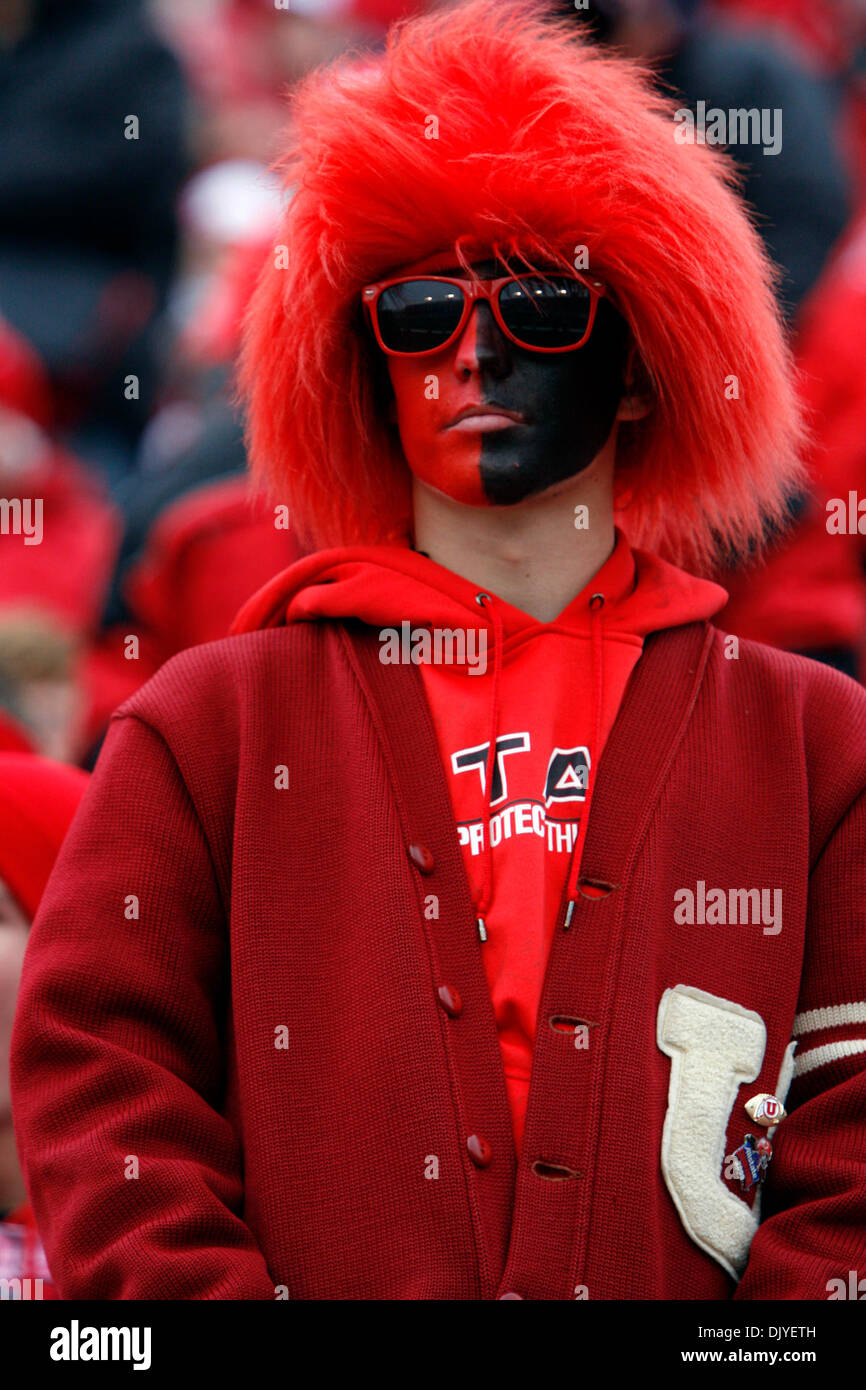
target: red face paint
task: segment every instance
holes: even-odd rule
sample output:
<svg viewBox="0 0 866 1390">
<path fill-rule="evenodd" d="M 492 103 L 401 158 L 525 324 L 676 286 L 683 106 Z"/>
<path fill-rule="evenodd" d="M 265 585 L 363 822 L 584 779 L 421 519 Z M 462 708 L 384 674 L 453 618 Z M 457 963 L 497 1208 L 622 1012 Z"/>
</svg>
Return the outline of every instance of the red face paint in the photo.
<svg viewBox="0 0 866 1390">
<path fill-rule="evenodd" d="M 476 304 L 460 339 L 441 352 L 419 357 L 385 357 L 395 399 L 397 423 L 404 454 L 412 475 L 459 502 L 472 506 L 512 505 L 584 470 L 608 438 L 622 393 L 622 374 L 627 336 L 623 321 L 610 304 L 602 302 L 590 342 L 573 353 L 545 354 L 516 346 L 499 331 L 488 303 Z M 402 268 L 400 274 L 456 272 L 452 252 Z M 485 278 L 503 274 L 500 262 L 475 263 L 474 270 Z"/>
<path fill-rule="evenodd" d="M 460 340 L 442 352 L 419 359 L 388 357 L 388 367 L 396 402 L 398 427 L 405 456 L 413 475 L 454 499 L 469 505 L 489 505 L 483 489 L 480 469 L 482 437 L 485 425 L 501 426 L 504 417 L 487 417 L 455 422 L 462 412 L 484 405 L 490 399 L 481 388 L 477 369 L 469 366 L 476 361 L 478 311 L 472 314 Z"/>
</svg>

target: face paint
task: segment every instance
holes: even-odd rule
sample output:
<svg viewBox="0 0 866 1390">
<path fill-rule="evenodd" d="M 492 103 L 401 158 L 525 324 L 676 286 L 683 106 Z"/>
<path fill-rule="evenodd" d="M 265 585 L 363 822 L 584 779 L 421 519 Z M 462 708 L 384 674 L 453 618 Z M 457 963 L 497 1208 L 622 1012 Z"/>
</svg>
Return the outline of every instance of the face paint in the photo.
<svg viewBox="0 0 866 1390">
<path fill-rule="evenodd" d="M 466 505 L 512 505 L 586 470 L 610 435 L 622 393 L 628 334 L 625 322 L 607 299 L 601 299 L 589 342 L 573 352 L 548 354 L 517 346 L 502 334 L 486 301 L 476 304 L 460 339 L 442 351 L 421 358 L 386 356 L 386 363 L 395 400 L 397 424 L 406 461 L 413 476 Z M 437 270 L 430 259 L 400 272 L 410 274 L 421 267 L 429 273 L 455 273 L 456 267 L 443 261 Z M 488 261 L 472 267 L 481 278 L 493 278 L 504 273 L 500 262 Z"/>
</svg>

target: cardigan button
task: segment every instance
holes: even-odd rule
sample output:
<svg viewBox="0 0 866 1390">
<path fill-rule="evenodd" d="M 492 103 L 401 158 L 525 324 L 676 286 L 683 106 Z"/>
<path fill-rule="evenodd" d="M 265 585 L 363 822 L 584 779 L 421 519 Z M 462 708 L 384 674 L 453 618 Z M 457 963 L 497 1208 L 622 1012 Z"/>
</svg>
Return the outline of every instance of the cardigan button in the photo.
<svg viewBox="0 0 866 1390">
<path fill-rule="evenodd" d="M 425 874 L 429 874 L 433 872 L 434 864 L 434 858 L 430 850 L 425 846 L 418 844 L 411 844 L 408 849 L 409 856 L 418 869 Z"/>
<path fill-rule="evenodd" d="M 459 1016 L 462 1012 L 463 1007 L 461 998 L 457 990 L 448 985 L 441 985 L 437 991 L 439 1000 L 443 1008 L 448 1015 L 453 1018 Z"/>
<path fill-rule="evenodd" d="M 492 1150 L 487 1141 L 481 1136 L 473 1134 L 467 1138 L 467 1148 L 474 1164 L 481 1169 L 488 1166 L 492 1159 Z"/>
<path fill-rule="evenodd" d="M 508 1291 L 499 1296 L 499 1301 L 514 1300 L 524 1301 L 523 1296 L 515 1291 Z"/>
</svg>

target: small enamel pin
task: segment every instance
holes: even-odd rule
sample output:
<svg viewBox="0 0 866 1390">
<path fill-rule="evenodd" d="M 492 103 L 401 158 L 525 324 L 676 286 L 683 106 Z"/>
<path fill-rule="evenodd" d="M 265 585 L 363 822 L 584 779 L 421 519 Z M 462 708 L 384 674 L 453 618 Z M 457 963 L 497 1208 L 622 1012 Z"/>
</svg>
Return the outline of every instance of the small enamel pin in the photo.
<svg viewBox="0 0 866 1390">
<path fill-rule="evenodd" d="M 739 1167 L 739 1174 L 742 1190 L 747 1193 L 754 1185 L 762 1183 L 772 1157 L 772 1145 L 764 1135 L 757 1139 L 753 1134 L 746 1134 L 744 1142 L 732 1155 Z"/>
<path fill-rule="evenodd" d="M 786 1117 L 786 1112 L 781 1102 L 773 1095 L 766 1093 L 760 1093 L 749 1100 L 745 1105 L 745 1110 L 754 1123 L 768 1128 L 776 1125 Z"/>
</svg>

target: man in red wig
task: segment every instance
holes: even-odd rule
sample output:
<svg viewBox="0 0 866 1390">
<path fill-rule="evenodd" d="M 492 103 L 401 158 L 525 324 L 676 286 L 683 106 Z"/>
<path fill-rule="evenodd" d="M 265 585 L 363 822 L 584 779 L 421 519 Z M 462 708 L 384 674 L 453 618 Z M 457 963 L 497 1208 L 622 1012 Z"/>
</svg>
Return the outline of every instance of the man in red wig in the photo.
<svg viewBox="0 0 866 1390">
<path fill-rule="evenodd" d="M 115 716 L 88 798 L 57 867 L 28 950 L 13 1058 L 16 1112 L 29 1185 L 55 1277 L 65 1297 L 182 1299 L 821 1298 L 864 1252 L 866 698 L 840 673 L 715 630 L 724 591 L 694 573 L 721 551 L 758 544 L 796 477 L 800 427 L 767 261 L 714 150 L 676 142 L 671 110 L 628 62 L 601 54 L 530 6 L 475 1 L 400 27 L 382 60 L 361 59 L 312 75 L 296 98 L 297 143 L 285 166 L 295 193 L 251 308 L 243 367 L 254 469 L 290 501 L 308 555 L 248 603 L 229 639 L 177 656 Z"/>
</svg>

